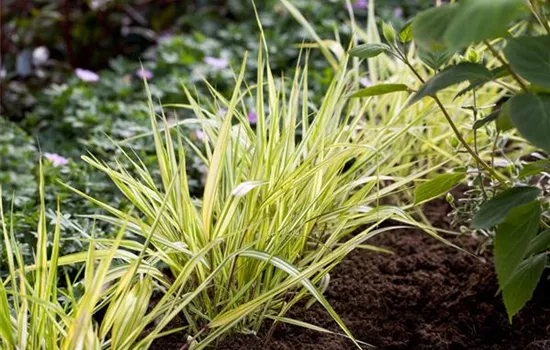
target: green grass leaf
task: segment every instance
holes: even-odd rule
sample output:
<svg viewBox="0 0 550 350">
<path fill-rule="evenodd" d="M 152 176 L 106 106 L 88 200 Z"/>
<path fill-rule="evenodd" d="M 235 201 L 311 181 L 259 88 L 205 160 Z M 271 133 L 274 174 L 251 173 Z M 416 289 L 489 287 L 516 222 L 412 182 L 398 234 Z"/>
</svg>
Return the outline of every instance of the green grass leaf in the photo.
<svg viewBox="0 0 550 350">
<path fill-rule="evenodd" d="M 504 191 L 494 197 L 481 205 L 472 222 L 472 227 L 478 229 L 487 229 L 495 226 L 503 221 L 510 210 L 518 206 L 520 206 L 535 200 L 541 193 L 540 188 L 524 186 L 526 187 L 515 187 Z"/>
<path fill-rule="evenodd" d="M 407 85 L 401 84 L 379 84 L 362 89 L 352 94 L 350 97 L 354 98 L 363 97 L 367 97 L 388 94 L 388 93 L 408 91 L 409 89 Z"/>
<path fill-rule="evenodd" d="M 525 138 L 536 146 L 546 151 L 550 151 L 550 139 L 549 135 L 550 129 L 550 95 L 545 95 L 526 93 L 528 94 L 519 94 L 515 96 L 509 101 L 510 105 L 510 116 L 513 124 Z"/>
<path fill-rule="evenodd" d="M 415 196 L 414 205 L 419 204 L 431 200 L 440 196 L 446 193 L 457 185 L 460 181 L 464 179 L 466 174 L 463 172 L 458 173 L 454 173 L 444 174 L 440 175 L 435 178 L 416 187 L 415 192 Z"/>
<path fill-rule="evenodd" d="M 507 45 L 504 49 L 504 53 L 514 71 L 533 84 L 550 89 L 550 34 L 543 36 L 523 36 L 510 39 L 507 41 Z"/>
</svg>

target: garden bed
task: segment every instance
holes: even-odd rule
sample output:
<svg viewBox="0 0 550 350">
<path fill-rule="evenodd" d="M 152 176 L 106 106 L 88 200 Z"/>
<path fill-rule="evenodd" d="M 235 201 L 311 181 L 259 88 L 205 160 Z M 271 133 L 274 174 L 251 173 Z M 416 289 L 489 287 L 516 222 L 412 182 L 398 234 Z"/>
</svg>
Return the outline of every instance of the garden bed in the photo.
<svg viewBox="0 0 550 350">
<path fill-rule="evenodd" d="M 325 295 L 356 337 L 384 349 L 550 349 L 550 283 L 544 277 L 532 301 L 513 319 L 513 325 L 509 324 L 500 296 L 495 295 L 498 287 L 489 252 L 478 258 L 445 246 L 425 233 L 413 231 L 395 231 L 373 239 L 371 243 L 394 250 L 395 254 L 389 255 L 362 250 L 357 250 L 349 255 L 331 274 L 331 284 Z M 272 350 L 311 349 L 335 350 L 340 349 L 354 349 L 353 344 L 345 338 L 308 330 L 299 327 L 279 324 L 269 342 L 265 338 L 265 332 L 258 336 L 240 335 L 227 339 L 216 348 L 225 350 L 252 349 Z M 317 304 L 306 310 L 296 307 L 290 316 L 322 327 L 341 332 L 321 306 Z M 449 228 L 448 205 L 442 201 L 435 201 L 425 206 L 425 212 L 429 219 L 439 227 Z M 158 341 L 152 349 L 179 349 L 183 344 L 181 335 Z M 468 235 L 450 239 L 470 251 L 475 251 L 482 242 Z"/>
</svg>

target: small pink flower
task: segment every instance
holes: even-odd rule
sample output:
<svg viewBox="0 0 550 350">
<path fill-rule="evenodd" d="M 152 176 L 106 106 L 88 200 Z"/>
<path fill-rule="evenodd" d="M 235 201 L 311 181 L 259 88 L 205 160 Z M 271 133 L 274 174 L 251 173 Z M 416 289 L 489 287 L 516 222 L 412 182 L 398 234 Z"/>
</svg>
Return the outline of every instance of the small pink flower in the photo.
<svg viewBox="0 0 550 350">
<path fill-rule="evenodd" d="M 363 86 L 365 87 L 369 87 L 373 85 L 371 81 L 366 77 L 363 77 L 359 79 L 359 83 Z"/>
<path fill-rule="evenodd" d="M 352 5 L 354 9 L 364 9 L 368 8 L 368 0 L 356 0 Z"/>
<path fill-rule="evenodd" d="M 69 163 L 69 159 L 64 157 L 57 154 L 49 153 L 44 153 L 44 157 L 50 161 L 55 167 L 67 165 Z"/>
<path fill-rule="evenodd" d="M 224 117 L 227 113 L 227 108 L 223 107 L 219 108 L 217 112 L 220 117 Z"/>
<path fill-rule="evenodd" d="M 199 140 L 204 141 L 206 138 L 206 136 L 203 131 L 199 130 L 197 130 L 196 132 L 195 130 L 195 135 Z"/>
<path fill-rule="evenodd" d="M 223 69 L 228 67 L 229 63 L 228 59 L 226 58 L 219 58 L 210 56 L 206 56 L 205 58 L 204 56 L 204 62 L 212 67 L 216 69 Z"/>
<path fill-rule="evenodd" d="M 251 112 L 248 112 L 247 117 L 250 124 L 256 124 L 257 122 L 257 113 L 253 111 L 249 111 Z"/>
<path fill-rule="evenodd" d="M 404 14 L 403 8 L 399 7 L 395 7 L 393 11 L 393 16 L 396 18 L 402 18 Z"/>
<path fill-rule="evenodd" d="M 145 70 L 139 69 L 136 71 L 136 75 L 141 79 L 149 80 L 153 77 L 153 73 L 150 70 L 144 69 Z"/>
<path fill-rule="evenodd" d="M 99 75 L 92 71 L 84 69 L 78 68 L 76 68 L 75 71 L 76 76 L 82 80 L 86 82 L 96 82 L 100 79 Z"/>
</svg>

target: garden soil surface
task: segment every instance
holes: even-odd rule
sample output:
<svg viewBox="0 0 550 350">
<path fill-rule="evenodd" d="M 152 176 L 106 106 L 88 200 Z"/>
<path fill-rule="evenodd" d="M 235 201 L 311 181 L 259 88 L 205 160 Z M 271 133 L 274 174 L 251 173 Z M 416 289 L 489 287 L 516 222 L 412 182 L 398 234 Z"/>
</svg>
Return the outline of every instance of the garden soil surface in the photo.
<svg viewBox="0 0 550 350">
<path fill-rule="evenodd" d="M 331 304 L 357 339 L 371 344 L 380 349 L 550 349 L 550 280 L 544 278 L 531 301 L 513 320 L 510 326 L 500 295 L 496 295 L 498 287 L 489 252 L 476 257 L 449 247 L 422 232 L 399 230 L 377 237 L 369 243 L 390 249 L 396 254 L 392 255 L 362 250 L 354 251 L 332 272 L 330 286 L 325 295 Z M 312 331 L 296 326 L 278 324 L 270 340 L 266 338 L 267 328 L 258 335 L 240 335 L 229 337 L 215 347 L 220 350 L 248 349 L 253 350 L 323 350 L 356 349 L 350 341 L 340 336 Z M 318 303 L 307 309 L 298 306 L 288 316 L 341 333 L 336 324 Z M 424 213 L 436 227 L 450 228 L 449 207 L 444 201 L 434 201 L 424 206 Z M 472 253 L 483 243 L 468 235 L 448 239 Z M 183 344 L 181 336 L 174 338 L 165 338 L 155 343 L 153 349 L 180 349 Z"/>
</svg>

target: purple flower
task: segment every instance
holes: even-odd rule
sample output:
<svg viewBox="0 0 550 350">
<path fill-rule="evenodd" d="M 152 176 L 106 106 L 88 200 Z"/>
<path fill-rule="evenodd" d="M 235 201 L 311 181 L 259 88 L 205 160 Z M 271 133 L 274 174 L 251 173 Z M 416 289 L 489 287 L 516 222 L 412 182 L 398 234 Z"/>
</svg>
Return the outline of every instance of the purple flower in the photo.
<svg viewBox="0 0 550 350">
<path fill-rule="evenodd" d="M 223 69 L 229 66 L 229 62 L 227 58 L 219 58 L 210 56 L 206 56 L 205 58 L 204 56 L 204 62 L 212 67 L 216 69 Z"/>
<path fill-rule="evenodd" d="M 359 83 L 363 86 L 365 87 L 369 87 L 373 85 L 371 81 L 366 77 L 363 77 L 359 79 Z"/>
<path fill-rule="evenodd" d="M 76 73 L 77 77 L 86 82 L 96 82 L 100 79 L 99 75 L 92 71 L 84 69 L 78 68 L 75 69 L 75 75 Z"/>
<path fill-rule="evenodd" d="M 195 135 L 199 140 L 204 141 L 206 138 L 206 136 L 203 131 L 199 130 L 197 130 L 196 132 L 195 130 Z"/>
<path fill-rule="evenodd" d="M 368 0 L 357 0 L 353 3 L 352 7 L 355 9 L 364 9 L 368 8 Z"/>
<path fill-rule="evenodd" d="M 393 11 L 393 16 L 396 18 L 402 18 L 404 14 L 403 8 L 399 7 L 395 7 Z"/>
<path fill-rule="evenodd" d="M 257 113 L 253 111 L 249 111 L 251 112 L 248 112 L 247 117 L 250 124 L 256 124 L 257 122 Z"/>
<path fill-rule="evenodd" d="M 160 43 L 162 43 L 167 41 L 173 37 L 173 31 L 169 30 L 167 30 L 162 32 L 158 35 L 157 40 Z"/>
<path fill-rule="evenodd" d="M 224 117 L 227 113 L 227 108 L 223 107 L 222 107 L 218 109 L 217 113 L 220 117 Z"/>
<path fill-rule="evenodd" d="M 57 154 L 49 153 L 44 153 L 44 157 L 50 161 L 55 167 L 67 165 L 69 161 L 70 160 L 66 158 Z"/>
<path fill-rule="evenodd" d="M 153 73 L 150 70 L 144 69 L 145 70 L 139 69 L 136 71 L 136 75 L 141 79 L 149 80 L 153 77 Z"/>
</svg>

